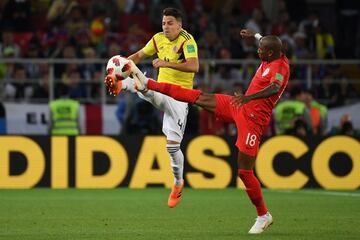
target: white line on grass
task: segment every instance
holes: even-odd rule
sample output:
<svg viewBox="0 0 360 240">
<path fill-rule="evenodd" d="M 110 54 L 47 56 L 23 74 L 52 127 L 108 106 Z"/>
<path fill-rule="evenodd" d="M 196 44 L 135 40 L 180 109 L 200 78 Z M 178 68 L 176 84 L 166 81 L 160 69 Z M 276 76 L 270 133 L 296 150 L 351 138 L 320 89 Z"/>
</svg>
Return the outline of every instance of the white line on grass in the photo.
<svg viewBox="0 0 360 240">
<path fill-rule="evenodd" d="M 285 193 L 299 193 L 317 195 L 331 195 L 336 196 L 355 197 L 360 197 L 360 193 L 356 193 L 344 192 L 333 191 L 319 190 L 320 191 L 312 190 L 277 190 L 263 189 L 266 191 L 273 191 Z"/>
</svg>

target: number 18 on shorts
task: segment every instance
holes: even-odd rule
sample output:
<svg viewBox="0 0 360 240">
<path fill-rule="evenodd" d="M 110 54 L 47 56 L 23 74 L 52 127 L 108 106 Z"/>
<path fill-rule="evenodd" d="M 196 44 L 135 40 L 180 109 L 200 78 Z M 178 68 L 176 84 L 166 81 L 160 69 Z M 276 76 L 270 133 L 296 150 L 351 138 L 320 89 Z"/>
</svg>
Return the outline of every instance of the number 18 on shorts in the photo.
<svg viewBox="0 0 360 240">
<path fill-rule="evenodd" d="M 244 116 L 241 121 L 237 122 L 238 135 L 237 138 L 236 145 L 240 151 L 252 156 L 256 156 L 258 152 L 259 148 L 260 141 L 262 133 L 262 127 L 249 120 L 246 120 Z"/>
</svg>

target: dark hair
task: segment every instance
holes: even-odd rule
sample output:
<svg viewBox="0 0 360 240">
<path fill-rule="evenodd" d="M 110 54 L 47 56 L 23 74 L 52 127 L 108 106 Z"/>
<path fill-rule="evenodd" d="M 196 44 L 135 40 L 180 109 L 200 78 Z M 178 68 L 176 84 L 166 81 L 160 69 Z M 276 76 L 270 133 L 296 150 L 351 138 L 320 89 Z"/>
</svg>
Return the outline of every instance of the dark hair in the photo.
<svg viewBox="0 0 360 240">
<path fill-rule="evenodd" d="M 181 11 L 175 8 L 169 7 L 163 10 L 163 16 L 171 16 L 175 17 L 178 21 L 182 21 L 182 13 L 180 12 Z"/>
<path fill-rule="evenodd" d="M 16 64 L 14 67 L 13 73 L 14 72 L 15 72 L 19 70 L 26 70 L 25 66 L 21 64 Z"/>
<path fill-rule="evenodd" d="M 301 91 L 304 93 L 309 94 L 313 96 L 315 96 L 315 91 L 312 89 L 310 89 L 306 88 Z"/>
<path fill-rule="evenodd" d="M 352 122 L 348 121 L 344 123 L 341 128 L 341 134 L 348 135 L 352 134 L 353 129 L 353 125 Z"/>
<path fill-rule="evenodd" d="M 303 92 L 302 88 L 298 87 L 294 87 L 290 90 L 290 94 L 291 98 L 295 98 Z"/>
</svg>

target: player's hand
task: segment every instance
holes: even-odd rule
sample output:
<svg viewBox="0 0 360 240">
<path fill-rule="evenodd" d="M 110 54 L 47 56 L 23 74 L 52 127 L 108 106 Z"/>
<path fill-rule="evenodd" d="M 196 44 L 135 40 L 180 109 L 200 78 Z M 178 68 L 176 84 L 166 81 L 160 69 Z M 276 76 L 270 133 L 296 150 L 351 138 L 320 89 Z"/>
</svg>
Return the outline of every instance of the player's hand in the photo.
<svg viewBox="0 0 360 240">
<path fill-rule="evenodd" d="M 153 67 L 157 68 L 162 67 L 167 67 L 168 62 L 165 61 L 158 58 L 157 58 L 153 60 L 152 63 Z"/>
<path fill-rule="evenodd" d="M 114 96 L 118 95 L 121 90 L 121 86 L 119 86 L 119 84 L 121 85 L 120 81 L 116 81 L 114 76 L 108 75 L 107 75 L 104 80 L 104 83 L 110 95 Z"/>
<path fill-rule="evenodd" d="M 243 38 L 248 38 L 256 36 L 254 35 L 256 34 L 252 31 L 248 29 L 242 29 L 240 32 L 240 36 Z"/>
<path fill-rule="evenodd" d="M 237 92 L 236 93 L 235 91 L 234 96 L 230 103 L 231 105 L 237 107 L 237 108 L 240 107 L 245 104 L 251 100 L 249 97 L 244 95 L 244 94 Z"/>
</svg>

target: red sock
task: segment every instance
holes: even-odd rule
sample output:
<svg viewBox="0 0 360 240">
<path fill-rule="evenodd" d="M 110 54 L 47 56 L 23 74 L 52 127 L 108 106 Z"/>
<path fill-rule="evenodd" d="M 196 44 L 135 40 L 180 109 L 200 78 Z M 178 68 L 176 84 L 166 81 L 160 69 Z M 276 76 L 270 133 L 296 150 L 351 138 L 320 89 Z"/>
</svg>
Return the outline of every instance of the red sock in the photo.
<svg viewBox="0 0 360 240">
<path fill-rule="evenodd" d="M 200 96 L 201 92 L 200 90 L 192 89 L 188 89 L 181 87 L 177 85 L 166 83 L 160 83 L 153 80 L 149 79 L 147 84 L 147 88 L 164 94 L 169 96 L 175 99 L 176 100 L 189 103 L 194 104 L 198 98 Z"/>
<path fill-rule="evenodd" d="M 238 171 L 238 175 L 241 179 L 246 187 L 246 191 L 250 199 L 255 206 L 257 210 L 257 216 L 261 216 L 267 213 L 268 211 L 265 205 L 262 194 L 261 190 L 261 186 L 258 180 L 253 173 L 253 170 L 245 170 L 239 169 Z"/>
</svg>

